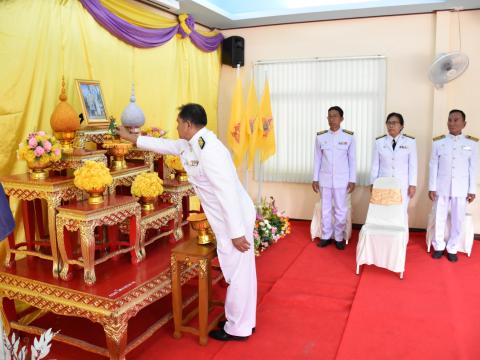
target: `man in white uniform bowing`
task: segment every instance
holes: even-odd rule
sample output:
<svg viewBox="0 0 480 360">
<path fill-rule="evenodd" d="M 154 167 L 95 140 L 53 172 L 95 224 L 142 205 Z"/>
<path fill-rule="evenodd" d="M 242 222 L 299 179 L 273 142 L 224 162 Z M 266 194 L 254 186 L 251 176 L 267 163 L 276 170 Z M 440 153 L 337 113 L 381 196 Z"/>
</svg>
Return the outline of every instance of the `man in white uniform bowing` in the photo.
<svg viewBox="0 0 480 360">
<path fill-rule="evenodd" d="M 218 257 L 222 271 L 228 286 L 225 305 L 226 322 L 221 324 L 219 329 L 210 332 L 210 337 L 221 341 L 238 340 L 245 340 L 251 335 L 256 323 L 256 308 L 257 286 L 253 236 L 256 215 L 253 202 L 239 180 L 229 152 L 213 132 L 206 128 L 207 118 L 204 108 L 197 104 L 187 104 L 180 107 L 177 122 L 179 141 L 131 134 L 123 127 L 119 127 L 119 136 L 133 142 L 139 148 L 163 154 L 179 155 L 193 187 L 200 200 L 203 209 L 216 237 Z"/>
</svg>

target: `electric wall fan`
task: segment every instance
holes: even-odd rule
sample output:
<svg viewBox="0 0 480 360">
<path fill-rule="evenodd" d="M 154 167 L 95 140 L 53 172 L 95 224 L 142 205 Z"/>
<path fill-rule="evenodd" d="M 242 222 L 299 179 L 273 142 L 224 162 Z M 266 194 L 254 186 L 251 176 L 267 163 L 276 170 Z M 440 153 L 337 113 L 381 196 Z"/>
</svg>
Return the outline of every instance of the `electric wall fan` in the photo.
<svg viewBox="0 0 480 360">
<path fill-rule="evenodd" d="M 448 53 L 440 54 L 430 67 L 429 76 L 430 79 L 436 88 L 441 88 L 446 83 L 455 79 L 461 75 L 468 67 L 469 63 L 469 59 L 467 55 L 461 52 L 450 52 Z"/>
</svg>

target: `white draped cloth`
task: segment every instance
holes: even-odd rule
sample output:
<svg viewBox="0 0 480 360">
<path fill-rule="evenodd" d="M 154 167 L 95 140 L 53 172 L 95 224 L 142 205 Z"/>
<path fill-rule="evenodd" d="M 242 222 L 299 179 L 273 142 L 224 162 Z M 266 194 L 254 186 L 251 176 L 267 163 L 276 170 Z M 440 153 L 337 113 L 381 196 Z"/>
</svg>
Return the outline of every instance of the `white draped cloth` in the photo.
<svg viewBox="0 0 480 360">
<path fill-rule="evenodd" d="M 406 251 L 408 240 L 408 229 L 405 224 L 405 213 L 403 209 L 400 184 L 397 178 L 387 177 L 389 178 L 379 178 L 374 182 L 373 191 L 377 190 L 377 194 L 386 194 L 389 196 L 383 196 L 382 201 L 375 203 L 370 202 L 366 222 L 363 226 L 360 232 L 356 251 L 357 273 L 359 272 L 359 266 L 364 264 L 373 265 L 400 273 L 401 278 L 405 269 Z M 396 195 L 396 200 L 392 201 L 392 194 Z"/>
</svg>

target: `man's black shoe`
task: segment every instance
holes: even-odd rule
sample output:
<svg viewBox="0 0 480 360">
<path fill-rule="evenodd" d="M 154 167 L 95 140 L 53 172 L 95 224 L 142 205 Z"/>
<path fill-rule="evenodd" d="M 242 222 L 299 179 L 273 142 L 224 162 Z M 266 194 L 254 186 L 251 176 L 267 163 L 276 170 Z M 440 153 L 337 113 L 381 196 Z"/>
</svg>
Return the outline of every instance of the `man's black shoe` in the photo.
<svg viewBox="0 0 480 360">
<path fill-rule="evenodd" d="M 248 339 L 250 337 L 246 336 L 244 337 L 231 335 L 227 333 L 222 329 L 217 329 L 219 330 L 213 330 L 209 332 L 209 337 L 221 341 L 244 341 Z"/>
<path fill-rule="evenodd" d="M 344 250 L 346 245 L 346 241 L 344 240 L 342 241 L 335 241 L 335 245 L 337 249 L 342 250 Z"/>
<path fill-rule="evenodd" d="M 321 239 L 317 245 L 319 247 L 324 247 L 328 246 L 331 242 L 331 240 L 329 239 Z"/>
<path fill-rule="evenodd" d="M 443 252 L 445 251 L 435 250 L 434 250 L 432 254 L 432 258 L 435 259 L 439 259 L 443 256 Z"/>
<path fill-rule="evenodd" d="M 458 259 L 457 254 L 448 253 L 447 251 L 447 259 L 451 262 L 457 262 Z"/>
<path fill-rule="evenodd" d="M 222 320 L 224 321 L 219 321 L 217 325 L 218 325 L 218 328 L 223 329 L 224 329 L 225 323 L 226 325 L 226 320 Z M 252 328 L 252 334 L 255 333 L 255 328 Z"/>
</svg>

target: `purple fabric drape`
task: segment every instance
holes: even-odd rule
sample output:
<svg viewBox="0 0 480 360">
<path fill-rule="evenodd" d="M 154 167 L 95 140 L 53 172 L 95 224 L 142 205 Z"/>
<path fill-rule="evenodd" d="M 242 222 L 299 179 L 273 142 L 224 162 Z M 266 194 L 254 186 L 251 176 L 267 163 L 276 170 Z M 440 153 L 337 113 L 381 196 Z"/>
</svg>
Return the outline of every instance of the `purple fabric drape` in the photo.
<svg viewBox="0 0 480 360">
<path fill-rule="evenodd" d="M 185 22 L 192 33 L 186 34 L 179 24 L 169 28 L 154 29 L 146 28 L 131 24 L 110 12 L 101 4 L 99 0 L 79 0 L 84 7 L 100 25 L 107 29 L 111 34 L 123 41 L 133 46 L 140 48 L 149 48 L 162 45 L 167 42 L 178 33 L 183 37 L 189 36 L 194 45 L 203 51 L 210 52 L 216 50 L 223 40 L 223 35 L 220 33 L 212 37 L 204 36 L 194 30 L 194 22 L 192 17 L 189 15 Z"/>
</svg>

